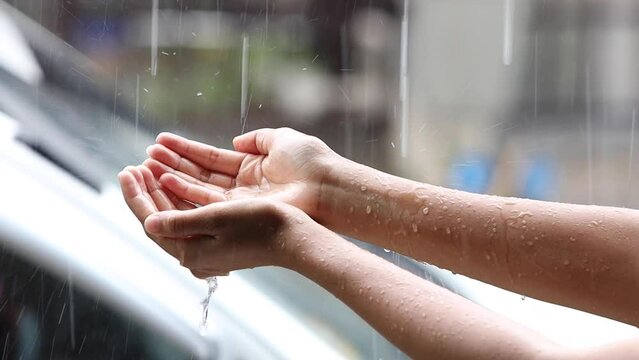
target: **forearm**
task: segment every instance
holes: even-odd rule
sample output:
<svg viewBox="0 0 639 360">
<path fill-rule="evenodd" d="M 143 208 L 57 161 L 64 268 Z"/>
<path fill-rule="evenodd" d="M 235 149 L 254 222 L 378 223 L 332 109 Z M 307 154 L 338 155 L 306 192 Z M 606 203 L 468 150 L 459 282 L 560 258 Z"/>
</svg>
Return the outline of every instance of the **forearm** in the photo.
<svg viewBox="0 0 639 360">
<path fill-rule="evenodd" d="M 322 286 L 341 300 L 390 341 L 412 358 L 459 359 L 512 359 L 553 358 L 552 354 L 556 354 L 557 348 L 546 339 L 461 297 L 411 274 L 351 244 L 334 234 L 330 233 L 311 240 L 309 246 L 296 247 L 296 252 L 288 266 Z"/>
<path fill-rule="evenodd" d="M 530 296 L 600 314 L 633 324 L 639 324 L 639 314 L 635 306 L 639 301 L 639 243 L 635 240 L 639 234 L 639 212 L 634 210 L 555 203 L 473 194 L 415 182 L 386 174 L 346 160 L 341 166 L 336 166 L 323 184 L 319 220 L 335 231 L 373 243 L 412 257 Z"/>
</svg>

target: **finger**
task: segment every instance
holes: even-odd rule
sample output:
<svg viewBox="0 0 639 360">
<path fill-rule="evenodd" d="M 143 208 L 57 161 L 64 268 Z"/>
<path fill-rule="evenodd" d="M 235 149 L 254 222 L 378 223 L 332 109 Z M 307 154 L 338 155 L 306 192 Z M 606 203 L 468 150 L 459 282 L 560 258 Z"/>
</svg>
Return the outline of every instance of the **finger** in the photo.
<svg viewBox="0 0 639 360">
<path fill-rule="evenodd" d="M 217 270 L 211 269 L 199 269 L 201 270 L 190 269 L 190 272 L 196 277 L 200 279 L 206 280 L 208 278 L 214 276 L 228 276 L 230 272 L 225 272 Z"/>
<path fill-rule="evenodd" d="M 189 175 L 203 182 L 212 184 L 226 188 L 230 188 L 234 186 L 235 182 L 235 177 L 216 171 L 212 171 L 180 155 L 163 145 L 156 144 L 151 146 L 147 150 L 147 152 L 151 157 L 173 169 Z"/>
<path fill-rule="evenodd" d="M 208 272 L 199 270 L 190 269 L 190 271 L 192 274 L 194 276 L 199 279 L 201 279 L 203 280 L 211 276 Z"/>
<path fill-rule="evenodd" d="M 199 185 L 214 191 L 223 192 L 229 189 L 228 187 L 224 187 L 209 183 L 204 182 L 197 179 L 180 171 L 176 171 L 176 170 L 156 160 L 152 159 L 146 159 L 143 164 L 150 169 L 154 176 L 158 179 L 165 173 L 175 175 L 192 184 Z M 235 186 L 233 185 L 231 188 Z"/>
<path fill-rule="evenodd" d="M 224 225 L 227 219 L 226 212 L 223 207 L 218 207 L 214 205 L 207 206 L 183 211 L 166 211 L 156 213 L 146 219 L 144 226 L 149 233 L 161 236 L 173 238 L 182 238 L 191 236 L 204 235 L 214 238 L 219 234 L 215 233 L 217 228 Z"/>
<path fill-rule="evenodd" d="M 171 210 L 175 210 L 177 208 L 175 205 L 164 192 L 159 185 L 150 170 L 144 166 L 138 166 L 137 169 L 142 175 L 148 191 L 151 197 L 159 211 Z"/>
<path fill-rule="evenodd" d="M 160 177 L 160 181 L 161 185 L 171 191 L 178 197 L 196 204 L 204 205 L 227 200 L 227 199 L 223 192 L 212 190 L 206 187 L 190 183 L 175 175 L 166 173 Z"/>
<path fill-rule="evenodd" d="M 171 201 L 176 207 L 179 210 L 190 210 L 195 208 L 197 207 L 193 204 L 180 198 L 172 192 L 167 188 L 163 187 L 164 192 Z"/>
<path fill-rule="evenodd" d="M 181 156 L 190 160 L 209 170 L 224 173 L 233 176 L 237 175 L 242 162 L 246 154 L 219 148 L 184 138 L 174 134 L 168 133 L 160 133 L 156 139 L 157 143 L 161 144 L 172 150 Z"/>
<path fill-rule="evenodd" d="M 181 241 L 178 239 L 173 239 L 160 236 L 150 236 L 154 241 L 159 246 L 167 253 L 178 260 L 182 265 L 184 261 L 186 246 L 189 246 L 185 241 Z"/>
<path fill-rule="evenodd" d="M 143 224 L 147 217 L 156 212 L 154 207 L 149 200 L 143 195 L 138 182 L 134 176 L 129 170 L 125 169 L 118 176 L 123 195 L 126 203 L 138 220 Z"/>
<path fill-rule="evenodd" d="M 254 154 L 268 154 L 269 152 L 275 136 L 275 129 L 265 128 L 252 131 L 234 138 L 233 144 L 236 151 Z"/>
<path fill-rule="evenodd" d="M 152 204 L 153 208 L 157 211 L 158 209 L 146 186 L 143 175 L 142 174 L 137 167 L 133 166 L 128 166 L 126 169 L 133 175 L 137 183 L 142 195 L 143 196 L 148 199 L 148 201 Z"/>
</svg>

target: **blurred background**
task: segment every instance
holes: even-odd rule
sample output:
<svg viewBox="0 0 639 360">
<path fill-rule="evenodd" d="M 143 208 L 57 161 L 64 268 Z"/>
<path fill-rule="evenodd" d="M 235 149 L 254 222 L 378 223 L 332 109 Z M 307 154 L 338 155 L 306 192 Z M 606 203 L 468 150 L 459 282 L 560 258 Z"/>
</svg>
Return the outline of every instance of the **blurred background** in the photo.
<svg viewBox="0 0 639 360">
<path fill-rule="evenodd" d="M 632 184 L 639 176 L 635 158 L 635 124 L 639 95 L 639 2 L 628 0 L 593 1 L 575 0 L 358 0 L 5 0 L 0 25 L 6 28 L 0 42 L 7 51 L 0 56 L 5 101 L 0 101 L 0 114 L 11 118 L 17 139 L 98 194 L 115 194 L 115 176 L 122 166 L 139 162 L 158 131 L 170 131 L 227 149 L 236 135 L 258 128 L 287 126 L 319 137 L 345 157 L 403 177 L 467 191 L 574 203 L 638 207 L 639 195 Z M 238 274 L 248 287 L 288 313 L 314 336 L 346 358 L 392 359 L 405 357 L 348 309 L 317 286 L 286 270 L 266 268 Z M 409 270 L 533 328 L 562 343 L 581 346 L 637 336 L 636 328 L 511 294 L 365 244 L 359 244 Z M 61 358 L 81 358 L 79 329 L 73 329 Z M 16 330 L 0 337 L 3 354 L 19 356 Z M 220 285 L 219 297 L 238 307 L 242 303 L 232 291 L 232 276 Z M 239 336 L 260 336 L 256 317 L 249 319 Z M 55 341 L 42 334 L 41 347 L 54 354 Z M 66 272 L 54 271 L 64 287 L 70 280 Z M 99 333 L 98 325 L 82 329 L 84 336 Z M 161 325 L 142 322 L 153 335 Z M 187 353 L 197 353 L 192 346 L 181 344 Z M 115 308 L 124 309 L 126 301 L 115 301 Z M 287 358 L 286 354 L 270 351 L 275 358 Z M 6 257 L 17 251 L 7 244 Z M 217 337 L 217 349 L 226 344 Z M 58 238 L 43 234 L 54 244 Z M 3 262 L 4 277 L 11 276 Z M 21 306 L 14 293 L 13 306 Z M 70 304 L 69 295 L 59 305 Z M 296 336 L 289 333 L 291 346 Z"/>
</svg>

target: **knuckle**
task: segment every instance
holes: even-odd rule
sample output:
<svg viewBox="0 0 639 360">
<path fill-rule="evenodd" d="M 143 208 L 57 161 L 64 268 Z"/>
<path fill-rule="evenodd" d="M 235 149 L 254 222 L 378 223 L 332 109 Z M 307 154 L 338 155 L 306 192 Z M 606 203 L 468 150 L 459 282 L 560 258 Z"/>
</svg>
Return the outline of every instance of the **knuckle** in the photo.
<svg viewBox="0 0 639 360">
<path fill-rule="evenodd" d="M 183 228 L 182 223 L 178 218 L 174 217 L 169 217 L 167 220 L 167 227 L 170 233 L 174 234 L 178 234 L 178 235 L 183 233 Z"/>
</svg>

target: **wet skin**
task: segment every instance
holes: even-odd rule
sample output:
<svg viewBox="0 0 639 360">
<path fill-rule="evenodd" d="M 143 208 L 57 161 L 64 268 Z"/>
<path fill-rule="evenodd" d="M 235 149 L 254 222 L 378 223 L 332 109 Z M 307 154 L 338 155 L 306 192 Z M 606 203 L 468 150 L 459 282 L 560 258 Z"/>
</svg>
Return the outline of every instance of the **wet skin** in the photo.
<svg viewBox="0 0 639 360">
<path fill-rule="evenodd" d="M 608 358 L 639 351 L 636 340 L 587 351 L 565 350 L 531 331 L 410 274 L 346 242 L 332 231 L 352 236 L 516 292 L 639 325 L 639 287 L 638 212 L 634 210 L 544 202 L 465 193 L 395 177 L 342 158 L 317 139 L 288 129 L 262 129 L 234 139 L 235 151 L 220 149 L 169 134 L 161 134 L 148 151 L 150 157 L 143 166 L 126 168 L 120 176 L 124 197 L 151 237 L 200 278 L 244 268 L 268 265 L 288 267 L 315 281 L 342 300 L 403 351 L 414 358 Z"/>
</svg>

